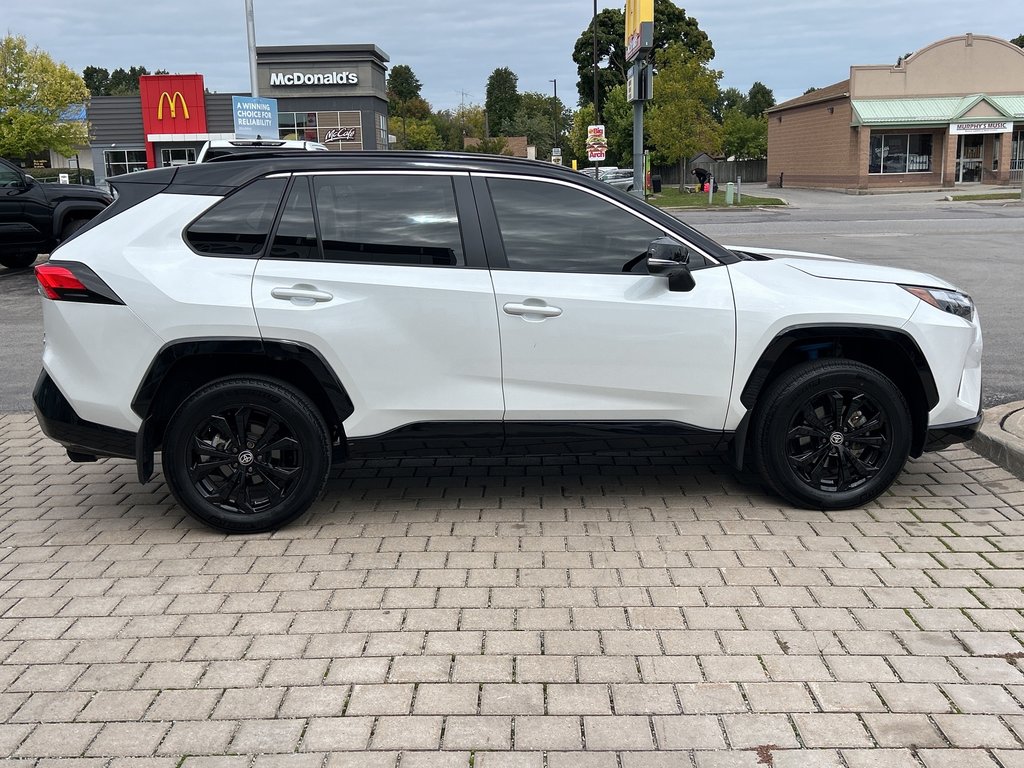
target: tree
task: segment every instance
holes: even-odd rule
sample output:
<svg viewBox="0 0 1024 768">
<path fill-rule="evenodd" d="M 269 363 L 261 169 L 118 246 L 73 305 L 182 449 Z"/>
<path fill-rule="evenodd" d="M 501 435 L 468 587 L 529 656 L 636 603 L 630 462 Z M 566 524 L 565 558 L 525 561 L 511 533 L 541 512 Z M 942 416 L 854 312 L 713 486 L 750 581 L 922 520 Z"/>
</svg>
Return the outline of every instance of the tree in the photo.
<svg viewBox="0 0 1024 768">
<path fill-rule="evenodd" d="M 806 95 L 810 93 L 815 92 L 819 88 L 812 86 L 803 92 L 803 95 Z"/>
<path fill-rule="evenodd" d="M 421 91 L 422 85 L 409 65 L 401 64 L 393 66 L 388 76 L 386 86 L 389 99 L 393 102 L 405 103 L 415 99 L 421 98 Z"/>
<path fill-rule="evenodd" d="M 743 109 L 747 102 L 747 96 L 737 88 L 733 87 L 729 87 L 722 91 L 716 103 L 714 111 L 715 117 L 721 122 L 728 111 L 736 108 Z"/>
<path fill-rule="evenodd" d="M 45 52 L 36 47 L 29 50 L 25 36 L 7 34 L 0 42 L 0 156 L 19 157 L 50 150 L 66 155 L 74 154 L 74 147 L 89 144 L 86 123 L 61 120 L 69 106 L 88 102 L 89 92 L 82 78 L 65 64 L 56 62 Z"/>
<path fill-rule="evenodd" d="M 603 105 L 604 95 L 617 85 L 624 85 L 628 68 L 624 41 L 625 16 L 621 7 L 601 10 L 597 17 L 599 100 Z M 689 16 L 671 0 L 654 0 L 654 44 L 656 50 L 663 50 L 674 44 L 682 44 L 686 50 L 708 62 L 714 57 L 714 49 L 706 33 L 700 29 L 697 20 Z M 577 84 L 581 105 L 593 102 L 593 45 L 594 19 L 582 33 L 574 46 L 573 60 L 577 64 L 579 79 Z"/>
<path fill-rule="evenodd" d="M 403 129 L 405 134 L 403 148 L 413 150 L 440 150 L 445 148 L 444 142 L 434 124 L 429 119 L 408 119 Z"/>
<path fill-rule="evenodd" d="M 750 116 L 738 108 L 732 108 L 727 111 L 724 117 L 722 128 L 722 144 L 723 150 L 727 156 L 734 156 L 739 159 L 754 159 L 766 157 L 767 153 L 767 119 L 763 116 Z"/>
<path fill-rule="evenodd" d="M 747 95 L 744 111 L 748 116 L 757 117 L 763 115 L 765 111 L 776 105 L 776 101 L 772 90 L 759 81 L 752 85 Z"/>
<path fill-rule="evenodd" d="M 657 158 L 664 162 L 679 163 L 702 152 L 717 153 L 721 147 L 721 127 L 714 118 L 711 110 L 719 97 L 718 83 L 723 73 L 708 68 L 704 60 L 678 43 L 656 53 L 658 73 L 655 77 L 653 101 L 648 111 L 647 125 Z"/>
<path fill-rule="evenodd" d="M 1024 48 L 1024 34 L 1023 34 L 1011 40 L 1010 42 L 1019 47 Z"/>
<path fill-rule="evenodd" d="M 553 96 L 537 92 L 527 92 L 520 95 L 520 107 L 514 118 L 498 127 L 491 121 L 492 130 L 497 127 L 499 135 L 508 136 L 526 136 L 529 144 L 536 147 L 537 157 L 548 158 L 555 141 L 556 134 L 560 138 L 564 132 L 564 127 L 572 117 L 560 99 L 556 101 Z"/>
<path fill-rule="evenodd" d="M 608 144 L 607 165 L 615 165 L 623 167 L 633 167 L 633 107 L 626 99 L 626 92 L 624 84 L 615 87 L 607 94 L 602 116 L 606 130 L 606 139 Z"/>
<path fill-rule="evenodd" d="M 420 147 L 412 146 L 409 142 L 409 127 L 408 122 L 410 118 L 424 120 L 429 118 L 431 111 L 430 106 L 420 95 L 422 85 L 409 65 L 400 64 L 394 66 L 389 73 L 386 84 L 389 101 L 389 112 L 393 118 L 398 118 L 395 132 L 398 140 L 398 147 L 402 149 L 415 149 Z M 417 137 L 412 143 L 430 142 L 420 126 Z"/>
<path fill-rule="evenodd" d="M 744 112 L 748 115 L 754 117 L 763 115 L 765 111 L 776 105 L 776 102 L 773 91 L 761 82 L 754 82 L 747 94 Z"/>
<path fill-rule="evenodd" d="M 135 95 L 139 94 L 139 77 L 146 75 L 153 74 L 157 75 L 168 74 L 166 70 L 159 69 L 152 73 L 144 66 L 131 66 L 128 70 L 118 68 L 110 72 L 105 68 L 87 66 L 83 71 L 83 78 L 92 96 L 116 96 Z"/>
<path fill-rule="evenodd" d="M 510 69 L 506 67 L 494 69 L 487 81 L 485 106 L 490 127 L 500 135 L 503 126 L 513 120 L 520 108 L 521 98 L 517 90 L 518 76 Z"/>
</svg>

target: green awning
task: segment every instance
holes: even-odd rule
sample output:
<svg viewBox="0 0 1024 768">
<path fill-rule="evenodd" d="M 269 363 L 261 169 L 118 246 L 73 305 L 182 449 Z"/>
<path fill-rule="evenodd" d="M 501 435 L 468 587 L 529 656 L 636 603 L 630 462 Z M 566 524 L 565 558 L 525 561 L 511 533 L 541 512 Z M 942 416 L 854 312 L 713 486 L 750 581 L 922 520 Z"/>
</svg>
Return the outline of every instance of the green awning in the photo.
<svg viewBox="0 0 1024 768">
<path fill-rule="evenodd" d="M 968 121 L 975 119 L 982 121 L 991 121 L 993 116 L 963 119 L 963 115 L 984 100 L 1009 120 L 1024 120 L 1024 95 L 999 96 L 973 95 L 964 97 L 943 97 L 852 100 L 854 116 L 854 125 L 873 126 L 913 126 L 947 124 L 957 120 Z"/>
</svg>

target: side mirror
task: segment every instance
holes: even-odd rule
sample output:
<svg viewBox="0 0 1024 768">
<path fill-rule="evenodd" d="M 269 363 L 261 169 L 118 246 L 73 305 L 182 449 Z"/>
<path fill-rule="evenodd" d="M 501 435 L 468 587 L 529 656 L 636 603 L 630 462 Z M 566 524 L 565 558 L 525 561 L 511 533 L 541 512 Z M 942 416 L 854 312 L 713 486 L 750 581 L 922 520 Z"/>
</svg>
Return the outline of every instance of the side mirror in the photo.
<svg viewBox="0 0 1024 768">
<path fill-rule="evenodd" d="M 665 237 L 652 241 L 649 247 L 646 262 L 649 274 L 668 276 L 669 290 L 675 292 L 690 292 L 696 285 L 688 267 L 689 259 L 689 252 L 687 248 L 673 239 Z"/>
</svg>

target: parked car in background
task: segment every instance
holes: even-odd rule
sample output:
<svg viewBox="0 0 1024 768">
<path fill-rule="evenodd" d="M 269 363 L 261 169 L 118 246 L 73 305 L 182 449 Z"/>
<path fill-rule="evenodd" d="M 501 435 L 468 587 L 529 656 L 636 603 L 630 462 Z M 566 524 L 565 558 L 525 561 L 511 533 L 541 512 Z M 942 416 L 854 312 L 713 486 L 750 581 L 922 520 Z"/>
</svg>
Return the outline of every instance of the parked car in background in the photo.
<svg viewBox="0 0 1024 768">
<path fill-rule="evenodd" d="M 41 184 L 12 163 L 0 158 L 0 265 L 9 268 L 25 268 L 32 264 L 40 253 L 47 253 L 58 244 L 68 239 L 113 201 L 111 195 L 95 187 L 71 184 Z"/>
<path fill-rule="evenodd" d="M 818 510 L 862 508 L 888 489 L 911 456 L 970 438 L 980 425 L 982 328 L 971 298 L 934 275 L 808 254 L 724 246 L 637 198 L 556 165 L 504 157 L 424 152 L 281 153 L 129 174 L 112 180 L 120 194 L 107 213 L 36 268 L 45 325 L 43 369 L 33 394 L 40 426 L 78 462 L 111 455 L 135 460 L 141 483 L 150 480 L 160 450 L 163 475 L 181 507 L 211 526 L 238 533 L 274 529 L 300 516 L 323 492 L 331 465 L 347 458 L 501 452 L 557 455 L 686 444 L 729 447 L 735 465 L 753 464 L 767 486 L 795 505 Z"/>
<path fill-rule="evenodd" d="M 612 186 L 627 192 L 632 192 L 634 188 L 634 173 L 633 169 L 622 169 L 616 168 L 600 175 L 600 180 Z"/>
<path fill-rule="evenodd" d="M 326 152 L 330 150 L 326 145 L 317 142 L 300 140 L 246 139 L 236 139 L 232 140 L 214 140 L 205 142 L 196 159 L 196 163 L 208 162 L 220 157 L 248 153 L 278 151 L 309 151 Z"/>
</svg>

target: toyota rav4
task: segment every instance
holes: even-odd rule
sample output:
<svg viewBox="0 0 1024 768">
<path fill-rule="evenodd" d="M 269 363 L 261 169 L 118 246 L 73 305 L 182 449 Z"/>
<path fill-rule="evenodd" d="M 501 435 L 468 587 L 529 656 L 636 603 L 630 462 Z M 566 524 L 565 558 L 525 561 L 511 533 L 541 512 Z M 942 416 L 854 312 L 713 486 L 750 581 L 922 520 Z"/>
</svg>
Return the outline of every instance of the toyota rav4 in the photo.
<svg viewBox="0 0 1024 768">
<path fill-rule="evenodd" d="M 118 200 L 35 270 L 43 299 L 46 338 L 35 402 L 41 428 L 79 462 L 106 456 L 133 458 L 143 483 L 152 477 L 157 450 L 171 491 L 184 508 L 207 524 L 229 531 L 266 531 L 296 519 L 322 493 L 331 465 L 351 456 L 456 453 L 594 451 L 651 441 L 706 439 L 729 447 L 737 467 L 750 461 L 770 488 L 792 503 L 817 510 L 861 507 L 886 490 L 911 456 L 969 438 L 980 424 L 982 335 L 972 299 L 940 278 L 917 272 L 795 253 L 722 246 L 665 213 L 603 183 L 552 165 L 475 154 L 365 153 L 270 153 L 114 178 Z"/>
</svg>

